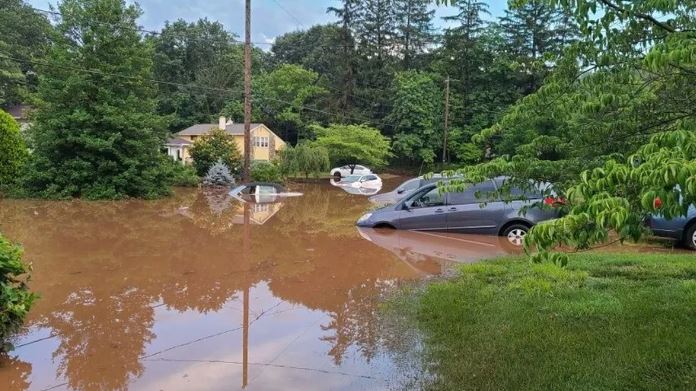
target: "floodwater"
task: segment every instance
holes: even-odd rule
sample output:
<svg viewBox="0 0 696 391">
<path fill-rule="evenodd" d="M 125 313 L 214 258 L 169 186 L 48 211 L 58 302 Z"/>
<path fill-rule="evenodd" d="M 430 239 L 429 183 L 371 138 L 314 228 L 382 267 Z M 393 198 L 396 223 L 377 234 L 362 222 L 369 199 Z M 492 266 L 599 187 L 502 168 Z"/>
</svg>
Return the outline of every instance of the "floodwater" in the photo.
<svg viewBox="0 0 696 391">
<path fill-rule="evenodd" d="M 396 388 L 403 375 L 380 335 L 377 312 L 381 296 L 401 283 L 439 274 L 454 262 L 470 262 L 507 253 L 497 238 L 439 234 L 355 229 L 354 221 L 371 206 L 364 195 L 349 194 L 327 183 L 290 185 L 290 189 L 305 195 L 265 204 L 243 204 L 223 194 L 183 188 L 172 198 L 154 201 L 86 202 L 79 201 L 61 202 L 0 200 L 0 232 L 25 246 L 25 259 L 35 267 L 30 287 L 41 295 L 28 317 L 25 330 L 14 341 L 16 349 L 0 361 L 0 387 L 4 390 L 155 390 L 303 389 L 370 390 Z M 391 190 L 402 178 L 385 183 L 385 191 Z"/>
</svg>

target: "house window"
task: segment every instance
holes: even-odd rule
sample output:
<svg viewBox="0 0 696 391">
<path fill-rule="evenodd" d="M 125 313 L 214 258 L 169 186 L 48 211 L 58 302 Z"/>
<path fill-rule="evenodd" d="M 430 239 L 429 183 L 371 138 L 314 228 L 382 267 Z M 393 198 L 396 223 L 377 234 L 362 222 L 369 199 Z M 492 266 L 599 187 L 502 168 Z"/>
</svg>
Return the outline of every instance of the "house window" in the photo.
<svg viewBox="0 0 696 391">
<path fill-rule="evenodd" d="M 253 145 L 256 147 L 262 147 L 267 148 L 269 145 L 269 137 L 253 137 Z"/>
</svg>

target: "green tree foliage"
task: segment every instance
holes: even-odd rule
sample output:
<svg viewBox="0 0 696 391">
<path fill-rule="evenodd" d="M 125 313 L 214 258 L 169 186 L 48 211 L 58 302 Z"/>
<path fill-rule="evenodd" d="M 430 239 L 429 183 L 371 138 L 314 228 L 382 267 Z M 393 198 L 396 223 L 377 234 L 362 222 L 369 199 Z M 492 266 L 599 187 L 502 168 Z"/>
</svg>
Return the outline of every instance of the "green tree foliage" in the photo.
<svg viewBox="0 0 696 391">
<path fill-rule="evenodd" d="M 28 151 L 25 143 L 21 136 L 19 126 L 12 116 L 0 109 L 0 191 L 4 188 L 14 183 L 19 176 L 21 170 L 26 162 L 28 155 Z"/>
<path fill-rule="evenodd" d="M 403 59 L 403 69 L 410 69 L 415 65 L 413 60 L 425 52 L 427 47 L 433 43 L 434 39 L 434 28 L 432 23 L 435 11 L 429 9 L 430 0 L 394 0 L 393 10 L 395 15 L 395 44 Z"/>
<path fill-rule="evenodd" d="M 383 136 L 377 129 L 369 127 L 365 125 L 347 125 L 333 124 L 327 127 L 324 127 L 316 125 L 311 128 L 316 134 L 316 140 L 311 142 L 312 145 L 325 148 L 328 152 L 330 160 L 333 165 L 356 164 L 363 164 L 375 167 L 384 166 L 391 155 L 389 143 L 389 139 Z"/>
<path fill-rule="evenodd" d="M 437 151 L 441 151 L 442 129 L 442 111 L 443 93 L 436 83 L 432 75 L 416 71 L 405 71 L 397 74 L 394 80 L 393 91 L 393 107 L 386 120 L 396 126 L 393 144 L 393 150 L 396 156 L 417 163 L 421 162 L 432 163 L 435 159 Z"/>
<path fill-rule="evenodd" d="M 171 186 L 188 187 L 194 187 L 198 185 L 200 181 L 200 179 L 195 170 L 195 168 L 190 165 L 186 165 L 172 159 L 168 159 L 165 165 L 166 171 L 166 175 Z"/>
<path fill-rule="evenodd" d="M 308 126 L 311 122 L 322 119 L 323 115 L 319 109 L 307 110 L 306 107 L 314 107 L 321 102 L 328 91 L 318 84 L 319 75 L 298 65 L 288 64 L 283 64 L 271 72 L 259 75 L 253 82 L 254 100 L 252 108 L 254 121 L 262 122 L 271 128 L 284 140 L 297 142 L 304 135 L 306 136 Z M 222 112 L 227 116 L 241 122 L 243 121 L 243 100 L 235 100 L 228 103 Z"/>
<path fill-rule="evenodd" d="M 280 173 L 285 177 L 293 177 L 301 173 L 307 179 L 310 175 L 317 177 L 322 173 L 328 171 L 330 167 L 329 153 L 326 148 L 306 143 L 301 143 L 294 147 L 288 146 L 279 152 L 279 165 Z"/>
<path fill-rule="evenodd" d="M 158 112 L 171 118 L 170 130 L 176 132 L 195 123 L 206 123 L 217 117 L 229 99 L 240 99 L 243 86 L 243 45 L 236 40 L 236 36 L 224 30 L 222 24 L 204 19 L 191 23 L 181 20 L 166 24 L 161 33 L 151 38 L 154 49 L 154 78 L 171 84 L 160 84 L 158 90 Z M 252 54 L 254 72 L 261 72 L 265 55 L 256 48 Z"/>
<path fill-rule="evenodd" d="M 251 177 L 253 181 L 266 182 L 280 182 L 282 178 L 281 171 L 277 162 L 266 162 L 260 161 L 254 163 L 251 168 Z"/>
<path fill-rule="evenodd" d="M 521 70 L 520 75 L 525 86 L 526 93 L 534 92 L 540 85 L 554 60 L 560 56 L 563 49 L 577 39 L 578 30 L 576 26 L 570 19 L 568 14 L 543 0 L 530 0 L 505 11 L 505 15 L 500 22 L 506 37 L 506 48 L 514 60 L 514 66 Z"/>
<path fill-rule="evenodd" d="M 164 121 L 156 113 L 153 87 L 146 80 L 151 78 L 152 63 L 150 50 L 138 33 L 136 21 L 142 12 L 135 6 L 128 6 L 122 0 L 65 0 L 58 8 L 63 17 L 55 27 L 60 36 L 51 47 L 47 60 L 50 64 L 40 69 L 41 80 L 38 95 L 40 102 L 34 124 L 30 129 L 32 155 L 25 185 L 30 193 L 44 197 L 83 197 L 93 199 L 104 198 L 111 199 L 127 197 L 158 197 L 169 193 L 165 171 L 162 167 L 166 158 L 159 151 L 166 135 Z"/>
<path fill-rule="evenodd" d="M 207 135 L 202 136 L 195 140 L 193 145 L 190 150 L 190 154 L 193 160 L 193 165 L 200 177 L 205 176 L 209 170 L 216 162 L 221 161 L 233 174 L 239 172 L 242 164 L 242 157 L 237 147 L 234 137 L 226 133 L 226 131 L 214 128 Z"/>
<path fill-rule="evenodd" d="M 0 234 L 0 351 L 7 351 L 12 349 L 12 345 L 8 343 L 8 338 L 22 326 L 23 321 L 37 296 L 29 291 L 27 284 L 29 277 L 30 267 L 22 262 L 22 249 L 9 241 Z"/>
<path fill-rule="evenodd" d="M 48 47 L 52 29 L 46 17 L 33 9 L 22 0 L 0 0 L 0 53 L 0 107 L 8 107 L 12 105 L 27 102 L 30 93 L 35 92 L 38 82 L 36 75 L 37 69 L 34 61 L 43 61 Z"/>
</svg>

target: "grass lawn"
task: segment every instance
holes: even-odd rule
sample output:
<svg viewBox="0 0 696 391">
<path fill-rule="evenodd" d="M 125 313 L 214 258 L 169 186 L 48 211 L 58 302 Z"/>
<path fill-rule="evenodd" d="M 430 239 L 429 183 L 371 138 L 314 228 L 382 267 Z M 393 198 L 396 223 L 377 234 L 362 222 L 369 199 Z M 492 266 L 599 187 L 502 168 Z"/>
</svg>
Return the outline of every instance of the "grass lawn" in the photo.
<svg viewBox="0 0 696 391">
<path fill-rule="evenodd" d="M 696 255 L 624 254 L 574 254 L 566 270 L 550 264 L 532 265 L 521 259 L 507 259 L 464 266 L 455 279 L 430 284 L 421 290 L 412 290 L 393 298 L 387 308 L 387 313 L 397 313 L 414 322 L 424 337 L 424 358 L 435 380 L 426 387 L 439 390 L 668 390 L 681 389 L 696 390 Z"/>
</svg>

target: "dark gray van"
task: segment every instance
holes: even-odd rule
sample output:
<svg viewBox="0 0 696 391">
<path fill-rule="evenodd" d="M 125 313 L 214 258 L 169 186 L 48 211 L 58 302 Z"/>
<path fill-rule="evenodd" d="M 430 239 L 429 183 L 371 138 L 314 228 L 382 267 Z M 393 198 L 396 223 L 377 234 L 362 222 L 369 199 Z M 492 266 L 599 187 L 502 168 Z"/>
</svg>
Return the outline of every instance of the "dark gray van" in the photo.
<svg viewBox="0 0 696 391">
<path fill-rule="evenodd" d="M 512 196 L 520 199 L 515 201 L 505 201 L 498 199 L 488 200 L 485 206 L 481 206 L 483 199 L 477 198 L 477 193 L 485 198 L 486 193 L 496 192 L 506 179 L 501 177 L 471 186 L 462 192 L 440 193 L 436 183 L 429 184 L 411 193 L 394 205 L 387 206 L 365 214 L 358 220 L 357 225 L 361 227 L 378 228 L 389 228 L 425 231 L 439 231 L 506 236 L 513 245 L 521 245 L 524 237 L 532 226 L 542 221 L 558 217 L 558 211 L 554 209 L 534 207 L 529 206 L 543 200 L 542 190 L 525 191 L 513 188 L 511 192 Z M 529 207 L 525 214 L 520 213 L 525 206 Z"/>
</svg>

